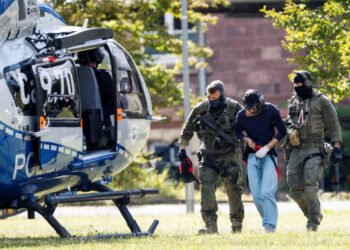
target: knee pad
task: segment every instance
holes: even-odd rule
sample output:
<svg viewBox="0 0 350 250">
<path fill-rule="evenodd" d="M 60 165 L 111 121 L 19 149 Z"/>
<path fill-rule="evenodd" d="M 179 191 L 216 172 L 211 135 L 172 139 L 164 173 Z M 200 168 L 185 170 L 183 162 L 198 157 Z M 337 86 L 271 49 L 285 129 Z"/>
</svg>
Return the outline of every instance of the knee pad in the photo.
<svg viewBox="0 0 350 250">
<path fill-rule="evenodd" d="M 303 192 L 298 190 L 292 190 L 291 189 L 290 194 L 293 199 L 299 199 L 303 198 Z"/>
</svg>

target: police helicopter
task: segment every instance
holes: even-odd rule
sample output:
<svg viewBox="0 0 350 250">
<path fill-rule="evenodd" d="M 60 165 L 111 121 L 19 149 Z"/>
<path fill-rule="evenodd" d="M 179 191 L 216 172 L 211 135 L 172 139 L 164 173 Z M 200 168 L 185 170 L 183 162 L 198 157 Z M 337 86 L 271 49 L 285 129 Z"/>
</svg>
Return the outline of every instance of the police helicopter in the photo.
<svg viewBox="0 0 350 250">
<path fill-rule="evenodd" d="M 158 189 L 141 189 L 121 191 L 115 191 L 106 186 L 113 176 L 125 169 L 141 150 L 145 143 L 150 129 L 150 121 L 154 120 L 150 98 L 144 80 L 132 58 L 122 46 L 112 39 L 113 33 L 111 29 L 101 28 L 91 28 L 67 26 L 59 14 L 46 3 L 40 3 L 36 0 L 1 0 L 0 5 L 0 179 L 0 217 L 5 218 L 27 210 L 28 219 L 35 219 L 35 211 L 43 216 L 61 238 L 71 237 L 70 233 L 52 216 L 58 204 L 88 201 L 113 200 L 131 230 L 130 236 L 152 235 L 158 224 L 156 219 L 147 231 L 143 232 L 126 207 L 131 197 L 158 193 Z M 119 237 L 125 234 L 114 234 L 107 237 Z M 100 79 L 110 84 L 103 87 Z M 97 75 L 102 72 L 102 77 Z"/>
</svg>

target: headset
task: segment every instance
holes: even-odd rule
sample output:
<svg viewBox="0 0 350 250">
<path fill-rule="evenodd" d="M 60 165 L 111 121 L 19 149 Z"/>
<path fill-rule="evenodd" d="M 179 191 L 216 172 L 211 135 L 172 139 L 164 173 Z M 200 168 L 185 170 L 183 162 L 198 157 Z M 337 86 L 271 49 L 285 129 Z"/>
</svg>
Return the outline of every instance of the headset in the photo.
<svg viewBox="0 0 350 250">
<path fill-rule="evenodd" d="M 261 106 L 265 104 L 264 96 L 260 94 L 257 90 L 251 89 L 249 89 L 249 91 L 248 89 L 244 95 L 243 100 L 243 104 L 245 108 L 249 108 L 247 102 L 248 95 L 249 96 L 254 95 L 258 97 L 259 104 L 261 105 Z"/>
<path fill-rule="evenodd" d="M 303 78 L 305 81 L 305 83 L 304 83 L 306 87 L 312 87 L 311 75 L 308 71 L 302 70 L 295 72 L 295 74 L 300 74 Z"/>
</svg>

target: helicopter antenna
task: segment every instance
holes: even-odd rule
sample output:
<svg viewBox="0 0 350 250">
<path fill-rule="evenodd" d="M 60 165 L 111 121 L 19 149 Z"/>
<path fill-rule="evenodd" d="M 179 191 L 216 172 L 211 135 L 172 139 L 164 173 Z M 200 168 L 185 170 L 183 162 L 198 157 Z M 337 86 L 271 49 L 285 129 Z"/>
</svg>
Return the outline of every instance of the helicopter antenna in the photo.
<svg viewBox="0 0 350 250">
<path fill-rule="evenodd" d="M 85 18 L 82 26 L 82 28 L 86 29 L 88 25 L 88 20 L 86 17 L 86 20 Z"/>
</svg>

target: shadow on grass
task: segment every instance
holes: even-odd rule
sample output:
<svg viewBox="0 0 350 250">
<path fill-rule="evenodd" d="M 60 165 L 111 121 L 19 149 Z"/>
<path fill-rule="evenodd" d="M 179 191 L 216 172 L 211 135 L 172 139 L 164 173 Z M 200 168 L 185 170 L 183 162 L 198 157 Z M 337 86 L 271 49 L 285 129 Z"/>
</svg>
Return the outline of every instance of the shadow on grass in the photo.
<svg viewBox="0 0 350 250">
<path fill-rule="evenodd" d="M 93 238 L 96 236 L 74 236 L 70 238 L 65 238 L 65 239 L 57 237 L 27 237 L 5 238 L 0 238 L 0 249 L 6 249 L 18 247 L 34 247 L 38 246 L 42 247 L 49 246 L 51 247 L 54 246 L 58 247 L 63 245 L 66 246 L 73 246 L 78 244 L 80 245 L 83 243 L 115 243 L 118 241 L 122 243 L 127 240 L 145 238 L 150 236 L 141 236 L 137 237 L 133 236 L 110 237 L 106 238 Z M 151 237 L 158 238 L 155 236 L 151 236 Z M 97 235 L 100 236 L 106 236 L 104 235 Z"/>
</svg>

